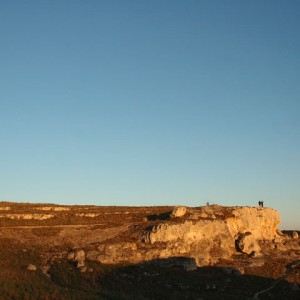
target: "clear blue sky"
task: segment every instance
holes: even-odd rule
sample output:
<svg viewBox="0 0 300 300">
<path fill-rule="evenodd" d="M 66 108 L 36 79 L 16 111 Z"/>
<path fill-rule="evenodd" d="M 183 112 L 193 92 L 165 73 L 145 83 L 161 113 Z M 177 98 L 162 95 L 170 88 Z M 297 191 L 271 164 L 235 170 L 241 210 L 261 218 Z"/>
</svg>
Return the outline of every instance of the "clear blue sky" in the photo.
<svg viewBox="0 0 300 300">
<path fill-rule="evenodd" d="M 259 200 L 264 200 L 266 205 L 279 210 L 282 218 L 282 228 L 300 229 L 300 37 L 300 1 L 140 1 L 74 1 L 29 1 L 0 1 L 0 201 L 45 202 L 68 204 L 125 205 L 176 205 L 200 206 L 207 202 L 225 205 L 256 205 Z"/>
</svg>

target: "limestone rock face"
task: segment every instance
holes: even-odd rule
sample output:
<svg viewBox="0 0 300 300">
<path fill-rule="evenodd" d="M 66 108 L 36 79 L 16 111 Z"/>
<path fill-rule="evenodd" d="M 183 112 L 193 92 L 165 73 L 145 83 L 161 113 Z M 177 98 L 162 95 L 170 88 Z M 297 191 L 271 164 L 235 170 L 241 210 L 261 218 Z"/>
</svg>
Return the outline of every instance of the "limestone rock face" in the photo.
<svg viewBox="0 0 300 300">
<path fill-rule="evenodd" d="M 277 235 L 276 231 L 280 220 L 278 212 L 270 208 L 231 207 L 209 206 L 201 209 L 199 213 L 195 211 L 192 220 L 187 220 L 183 223 L 175 223 L 169 224 L 165 222 L 153 227 L 149 233 L 147 238 L 150 243 L 173 241 L 179 239 L 186 241 L 187 243 L 198 242 L 204 239 L 213 239 L 217 236 L 223 236 L 223 241 L 225 236 L 230 237 L 234 240 L 234 237 L 240 233 L 249 231 L 257 240 L 263 239 L 270 240 L 274 239 Z"/>
<path fill-rule="evenodd" d="M 224 207 L 212 205 L 190 212 L 190 217 L 180 222 L 164 222 L 152 227 L 144 236 L 145 241 L 153 245 L 160 243 L 167 243 L 167 249 L 179 241 L 189 248 L 189 255 L 195 258 L 198 265 L 205 265 L 215 263 L 221 258 L 227 258 L 236 253 L 236 240 L 242 233 L 250 232 L 240 240 L 240 247 L 244 249 L 241 252 L 258 256 L 260 249 L 257 241 L 262 240 L 272 241 L 277 235 L 277 228 L 280 221 L 278 212 L 270 208 L 242 207 Z M 181 247 L 177 247 L 178 254 L 184 252 Z"/>
</svg>

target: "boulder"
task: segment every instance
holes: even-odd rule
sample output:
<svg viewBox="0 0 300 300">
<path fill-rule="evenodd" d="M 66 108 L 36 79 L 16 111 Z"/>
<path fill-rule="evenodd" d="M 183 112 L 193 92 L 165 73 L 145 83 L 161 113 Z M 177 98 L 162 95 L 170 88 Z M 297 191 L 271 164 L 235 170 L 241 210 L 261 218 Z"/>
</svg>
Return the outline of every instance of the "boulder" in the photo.
<svg viewBox="0 0 300 300">
<path fill-rule="evenodd" d="M 261 249 L 253 235 L 252 236 L 251 232 L 247 232 L 239 235 L 237 240 L 236 241 L 236 246 L 237 250 L 243 253 L 253 256 L 258 256 L 260 252 Z"/>
<path fill-rule="evenodd" d="M 81 249 L 74 249 L 70 251 L 67 258 L 70 261 L 72 261 L 76 263 L 77 268 L 83 267 L 85 264 L 85 260 L 86 256 L 84 251 Z"/>
<path fill-rule="evenodd" d="M 27 267 L 27 270 L 34 271 L 38 270 L 37 269 L 37 267 L 35 265 L 31 264 L 30 263 Z"/>
<path fill-rule="evenodd" d="M 297 231 L 293 231 L 292 237 L 294 238 L 292 239 L 298 239 L 299 237 L 298 232 Z"/>
<path fill-rule="evenodd" d="M 185 215 L 187 210 L 186 211 L 186 207 L 182 206 L 181 206 L 174 208 L 171 213 L 171 217 L 172 217 L 176 218 L 181 217 Z"/>
</svg>

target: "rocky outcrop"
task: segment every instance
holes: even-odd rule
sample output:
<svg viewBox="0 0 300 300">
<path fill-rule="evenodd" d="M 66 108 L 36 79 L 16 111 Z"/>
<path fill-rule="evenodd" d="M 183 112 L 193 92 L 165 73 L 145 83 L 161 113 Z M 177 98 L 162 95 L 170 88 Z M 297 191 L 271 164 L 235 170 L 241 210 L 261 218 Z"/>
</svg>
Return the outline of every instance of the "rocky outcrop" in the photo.
<svg viewBox="0 0 300 300">
<path fill-rule="evenodd" d="M 258 240 L 273 240 L 277 235 L 276 231 L 280 220 L 278 212 L 270 208 L 236 207 L 223 207 L 214 205 L 196 209 L 192 209 L 188 218 L 181 222 L 164 222 L 154 226 L 147 231 L 144 236 L 144 240 L 150 244 L 167 243 L 168 247 L 174 247 L 174 244 L 179 241 L 190 249 L 188 254 L 196 259 L 200 265 L 214 262 L 221 258 L 227 258 L 236 252 L 236 242 L 238 239 L 240 246 L 244 248 L 241 252 L 249 254 L 258 254 L 260 250 L 258 244 Z M 177 248 L 179 253 L 182 253 L 182 249 Z"/>
<path fill-rule="evenodd" d="M 224 207 L 216 205 L 206 207 L 194 208 L 177 207 L 169 214 L 169 218 L 164 219 L 157 223 L 149 226 L 145 229 L 140 239 L 135 242 L 123 242 L 100 245 L 97 249 L 91 251 L 86 255 L 103 263 L 137 262 L 154 260 L 155 259 L 167 259 L 173 257 L 185 257 L 194 259 L 198 266 L 213 264 L 224 258 L 229 258 L 234 254 L 242 253 L 251 256 L 259 256 L 261 250 L 259 244 L 259 240 L 272 241 L 278 236 L 277 229 L 280 220 L 278 212 L 270 208 L 238 207 Z"/>
<path fill-rule="evenodd" d="M 101 214 L 97 213 L 78 213 L 74 215 L 80 217 L 94 218 L 99 216 Z"/>
<path fill-rule="evenodd" d="M 69 207 L 53 206 L 48 206 L 50 207 L 46 206 L 48 207 L 37 207 L 32 209 L 46 211 L 51 211 L 51 210 L 59 212 L 62 211 L 70 211 L 70 208 Z"/>
<path fill-rule="evenodd" d="M 245 232 L 250 232 L 256 240 L 265 239 L 270 240 L 277 236 L 277 232 L 276 231 L 280 220 L 278 212 L 270 208 L 233 207 L 211 206 L 193 210 L 189 218 L 183 222 L 173 223 L 162 223 L 155 226 L 147 233 L 146 240 L 151 243 L 160 242 L 173 241 L 178 239 L 182 239 L 188 243 L 197 242 L 204 239 L 211 239 L 221 234 L 224 237 L 229 236 L 234 240 L 238 234 Z"/>
<path fill-rule="evenodd" d="M 54 215 L 52 214 L 0 214 L 0 218 L 4 218 L 16 220 L 45 220 L 49 219 L 54 218 Z"/>
<path fill-rule="evenodd" d="M 7 207 L 3 206 L 5 207 L 0 207 L 0 211 L 6 211 L 11 210 L 11 207 L 5 206 Z"/>
</svg>

